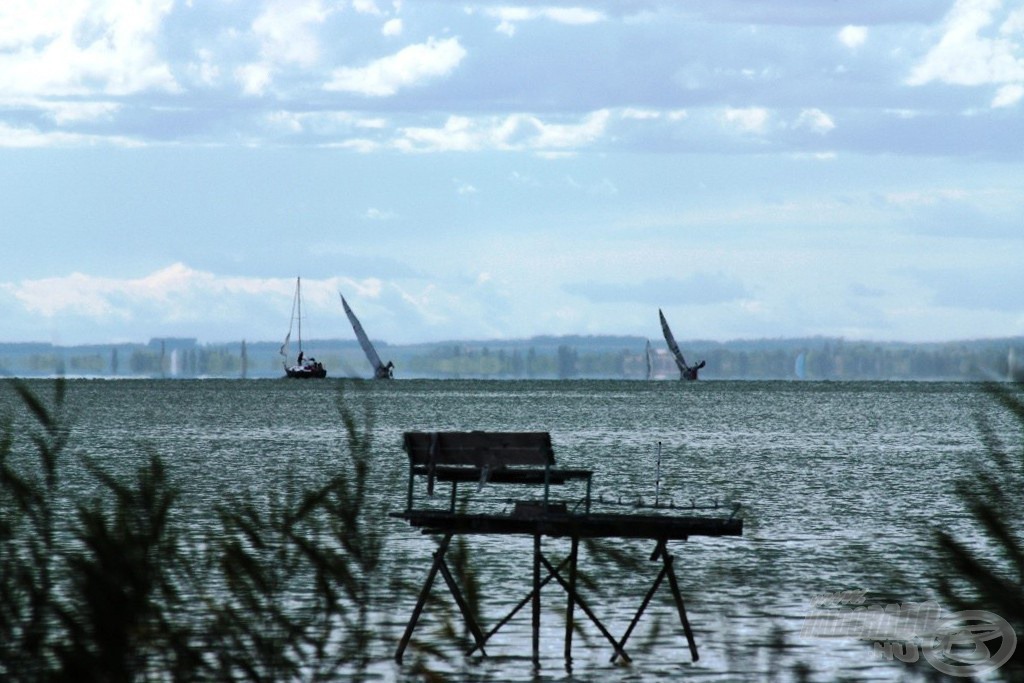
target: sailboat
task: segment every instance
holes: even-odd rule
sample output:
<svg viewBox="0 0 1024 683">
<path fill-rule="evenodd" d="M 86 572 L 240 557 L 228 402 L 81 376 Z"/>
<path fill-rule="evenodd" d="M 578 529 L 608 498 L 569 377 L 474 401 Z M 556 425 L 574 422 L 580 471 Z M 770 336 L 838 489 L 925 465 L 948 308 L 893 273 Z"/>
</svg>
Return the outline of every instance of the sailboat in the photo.
<svg viewBox="0 0 1024 683">
<path fill-rule="evenodd" d="M 374 370 L 374 379 L 392 379 L 394 365 L 390 360 L 386 365 L 382 363 L 380 358 L 370 341 L 359 321 L 343 296 L 339 293 L 344 309 L 362 348 Z"/>
<path fill-rule="evenodd" d="M 703 359 L 695 365 L 691 366 L 687 364 L 673 336 L 663 312 L 659 308 L 659 316 L 664 336 L 667 344 L 674 357 L 681 374 L 680 378 L 684 380 L 698 380 L 698 370 L 704 367 L 706 363 Z"/>
<path fill-rule="evenodd" d="M 306 356 L 302 346 L 301 278 L 297 278 L 296 288 L 293 303 L 291 322 L 288 333 L 280 349 L 280 353 L 284 359 L 283 363 L 287 378 L 314 379 L 321 379 L 327 377 L 327 372 L 324 366 L 314 358 Z M 295 326 L 297 321 L 298 342 L 299 349 L 295 365 L 288 365 L 288 348 L 293 327 Z"/>
</svg>

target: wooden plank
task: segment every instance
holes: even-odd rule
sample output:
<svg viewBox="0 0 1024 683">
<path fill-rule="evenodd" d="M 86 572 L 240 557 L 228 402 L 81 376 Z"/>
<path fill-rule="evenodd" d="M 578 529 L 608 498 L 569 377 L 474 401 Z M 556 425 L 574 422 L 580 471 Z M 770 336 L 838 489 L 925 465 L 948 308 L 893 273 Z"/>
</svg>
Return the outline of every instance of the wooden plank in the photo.
<svg viewBox="0 0 1024 683">
<path fill-rule="evenodd" d="M 691 536 L 742 536 L 743 520 L 729 518 L 607 514 L 551 514 L 534 517 L 516 517 L 508 515 L 474 514 L 453 513 L 439 510 L 408 510 L 391 515 L 405 520 L 429 534 L 539 534 L 556 537 L 607 538 L 634 538 L 683 540 Z"/>
</svg>

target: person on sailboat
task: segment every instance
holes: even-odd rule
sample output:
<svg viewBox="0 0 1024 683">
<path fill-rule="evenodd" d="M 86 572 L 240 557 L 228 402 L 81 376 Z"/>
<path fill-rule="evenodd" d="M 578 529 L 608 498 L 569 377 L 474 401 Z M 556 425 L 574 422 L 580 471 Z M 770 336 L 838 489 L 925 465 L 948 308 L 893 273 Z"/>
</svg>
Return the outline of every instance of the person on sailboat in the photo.
<svg viewBox="0 0 1024 683">
<path fill-rule="evenodd" d="M 302 366 L 303 362 L 304 354 L 304 352 L 300 350 L 300 351 L 297 358 L 297 365 Z"/>
</svg>

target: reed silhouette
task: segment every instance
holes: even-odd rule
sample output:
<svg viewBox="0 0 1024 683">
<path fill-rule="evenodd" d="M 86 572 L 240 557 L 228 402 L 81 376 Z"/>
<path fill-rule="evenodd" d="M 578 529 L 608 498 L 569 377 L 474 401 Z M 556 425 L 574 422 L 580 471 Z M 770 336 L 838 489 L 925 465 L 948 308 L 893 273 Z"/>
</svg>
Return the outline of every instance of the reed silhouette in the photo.
<svg viewBox="0 0 1024 683">
<path fill-rule="evenodd" d="M 340 392 L 337 401 L 344 442 L 336 473 L 312 489 L 285 482 L 282 493 L 262 498 L 257 492 L 222 501 L 212 527 L 189 535 L 174 520 L 181 514 L 179 492 L 169 479 L 160 454 L 151 454 L 128 481 L 120 480 L 84 454 L 71 452 L 65 380 L 57 379 L 51 401 L 40 399 L 21 381 L 10 382 L 33 421 L 22 438 L 8 415 L 0 432 L 0 679 L 7 681 L 274 680 L 362 680 L 367 677 L 375 641 L 393 642 L 386 625 L 379 623 L 387 578 L 381 575 L 383 541 L 378 520 L 385 515 L 366 496 L 372 465 L 373 416 L 368 410 L 358 419 Z M 65 473 L 74 461 L 94 479 L 96 493 L 85 499 L 68 493 Z"/>
</svg>

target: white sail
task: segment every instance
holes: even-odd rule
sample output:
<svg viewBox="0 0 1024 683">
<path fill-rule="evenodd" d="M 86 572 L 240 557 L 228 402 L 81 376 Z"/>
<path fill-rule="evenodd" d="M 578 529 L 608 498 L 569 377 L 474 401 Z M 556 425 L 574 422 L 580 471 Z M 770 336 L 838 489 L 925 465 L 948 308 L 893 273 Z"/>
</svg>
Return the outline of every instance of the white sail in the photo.
<svg viewBox="0 0 1024 683">
<path fill-rule="evenodd" d="M 646 371 L 646 379 L 650 380 L 653 374 L 652 361 L 652 352 L 651 345 L 649 340 L 647 339 L 645 349 Z"/>
<path fill-rule="evenodd" d="M 361 324 L 348 304 L 343 295 L 339 293 L 344 309 L 360 344 L 373 368 L 375 378 L 389 378 L 391 375 L 392 362 L 384 365 L 365 332 Z"/>
</svg>

